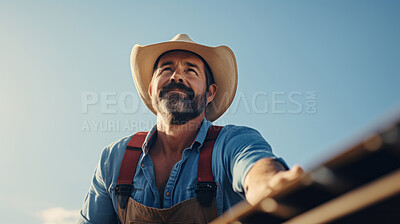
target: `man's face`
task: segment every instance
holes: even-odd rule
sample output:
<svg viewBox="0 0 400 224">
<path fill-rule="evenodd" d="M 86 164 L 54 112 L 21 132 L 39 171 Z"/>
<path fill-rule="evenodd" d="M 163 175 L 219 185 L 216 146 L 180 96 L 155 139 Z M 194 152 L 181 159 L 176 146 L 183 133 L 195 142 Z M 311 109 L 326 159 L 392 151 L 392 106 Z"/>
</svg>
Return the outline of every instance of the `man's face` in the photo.
<svg viewBox="0 0 400 224">
<path fill-rule="evenodd" d="M 152 100 L 153 106 L 157 112 L 157 115 L 161 115 L 166 117 L 170 120 L 170 124 L 179 125 L 184 124 L 188 121 L 197 117 L 204 112 L 207 100 L 206 85 L 206 77 L 204 69 L 204 64 L 200 58 L 190 52 L 180 51 L 173 51 L 162 56 L 159 61 L 150 84 L 149 91 Z"/>
</svg>

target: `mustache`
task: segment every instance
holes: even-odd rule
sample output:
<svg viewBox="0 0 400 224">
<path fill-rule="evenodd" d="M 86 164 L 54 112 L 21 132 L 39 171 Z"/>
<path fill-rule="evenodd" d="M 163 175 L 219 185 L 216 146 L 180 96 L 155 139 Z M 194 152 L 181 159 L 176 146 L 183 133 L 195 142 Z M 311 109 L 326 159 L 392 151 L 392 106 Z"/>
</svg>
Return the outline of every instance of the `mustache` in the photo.
<svg viewBox="0 0 400 224">
<path fill-rule="evenodd" d="M 163 97 L 166 93 L 172 90 L 178 89 L 183 91 L 188 95 L 190 99 L 194 97 L 194 91 L 189 87 L 181 83 L 172 82 L 162 87 L 160 91 L 159 97 Z"/>
</svg>

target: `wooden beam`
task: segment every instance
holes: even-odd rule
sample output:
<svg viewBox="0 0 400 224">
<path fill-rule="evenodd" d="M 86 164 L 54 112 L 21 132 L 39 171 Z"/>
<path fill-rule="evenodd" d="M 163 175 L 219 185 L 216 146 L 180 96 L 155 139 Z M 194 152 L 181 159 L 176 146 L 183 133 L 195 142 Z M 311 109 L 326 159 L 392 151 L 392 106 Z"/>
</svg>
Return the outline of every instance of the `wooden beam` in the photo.
<svg viewBox="0 0 400 224">
<path fill-rule="evenodd" d="M 392 196 L 400 192 L 400 169 L 399 169 L 372 182 L 340 196 L 317 207 L 301 214 L 285 222 L 285 224 L 297 224 L 326 223 L 349 214 Z"/>
</svg>

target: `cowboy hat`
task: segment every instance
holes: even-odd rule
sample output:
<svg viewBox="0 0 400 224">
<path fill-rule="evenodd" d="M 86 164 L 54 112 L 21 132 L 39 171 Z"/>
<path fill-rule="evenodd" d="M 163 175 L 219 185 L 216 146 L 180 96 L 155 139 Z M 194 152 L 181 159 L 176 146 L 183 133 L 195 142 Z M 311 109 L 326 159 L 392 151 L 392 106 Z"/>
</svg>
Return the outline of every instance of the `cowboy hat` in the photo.
<svg viewBox="0 0 400 224">
<path fill-rule="evenodd" d="M 209 103 L 206 109 L 206 119 L 212 121 L 218 119 L 228 108 L 232 102 L 236 93 L 238 77 L 237 64 L 233 51 L 227 46 L 210 47 L 196 43 L 186 34 L 179 34 L 169 41 L 142 46 L 137 44 L 133 47 L 130 60 L 132 74 L 138 93 L 145 104 L 155 115 L 156 113 L 153 107 L 151 99 L 148 92 L 149 85 L 152 79 L 154 65 L 158 57 L 165 52 L 172 50 L 184 50 L 196 53 L 206 61 L 212 72 L 215 83 L 217 86 L 217 92 L 215 97 L 211 103 Z"/>
</svg>

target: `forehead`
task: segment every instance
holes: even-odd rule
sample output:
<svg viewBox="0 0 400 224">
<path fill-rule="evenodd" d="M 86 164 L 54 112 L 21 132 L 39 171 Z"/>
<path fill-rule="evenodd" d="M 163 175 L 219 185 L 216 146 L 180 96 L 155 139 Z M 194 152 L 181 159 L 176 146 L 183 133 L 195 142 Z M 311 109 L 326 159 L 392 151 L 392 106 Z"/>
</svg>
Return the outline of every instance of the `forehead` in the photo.
<svg viewBox="0 0 400 224">
<path fill-rule="evenodd" d="M 157 67 L 158 67 L 164 63 L 165 62 L 172 62 L 176 63 L 180 61 L 185 62 L 189 62 L 198 65 L 200 69 L 201 68 L 204 66 L 203 62 L 196 54 L 186 51 L 173 51 L 165 54 L 160 57 Z"/>
</svg>

